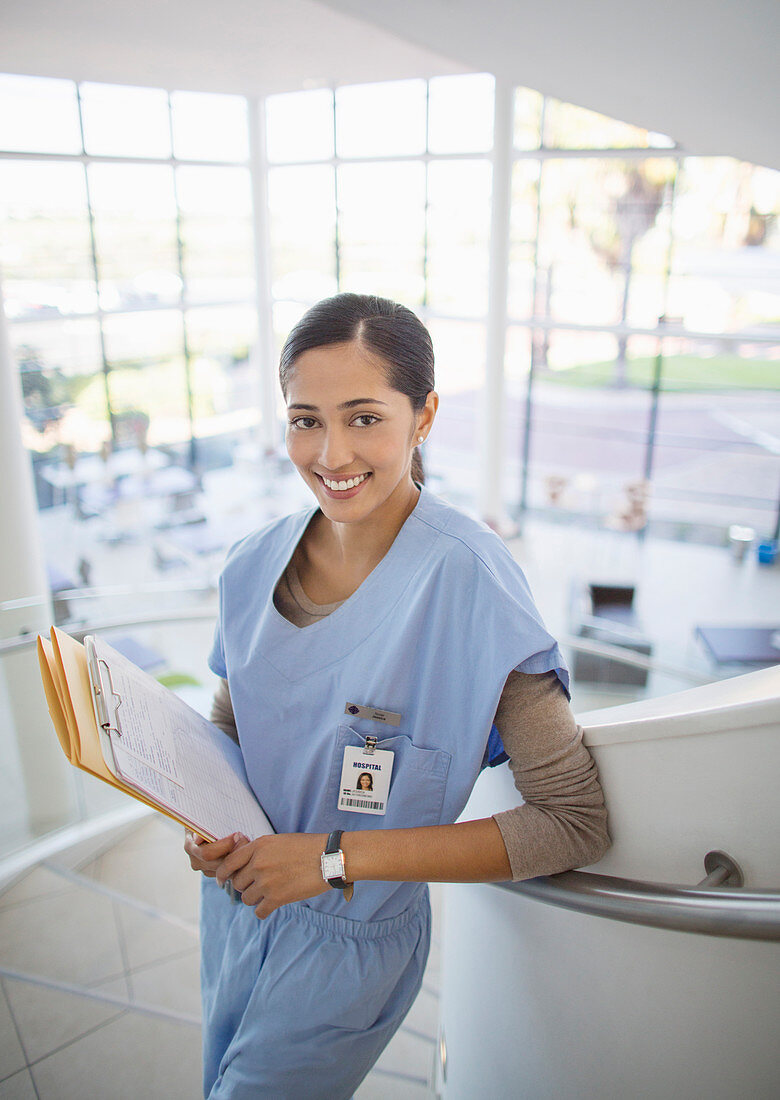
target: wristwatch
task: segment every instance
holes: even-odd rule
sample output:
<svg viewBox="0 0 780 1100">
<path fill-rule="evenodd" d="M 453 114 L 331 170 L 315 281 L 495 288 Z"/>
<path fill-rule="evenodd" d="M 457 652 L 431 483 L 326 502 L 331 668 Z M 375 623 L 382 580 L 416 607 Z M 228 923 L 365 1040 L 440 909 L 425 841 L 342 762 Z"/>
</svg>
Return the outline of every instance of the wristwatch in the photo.
<svg viewBox="0 0 780 1100">
<path fill-rule="evenodd" d="M 321 866 L 323 879 L 332 887 L 344 891 L 344 897 L 346 901 L 350 900 L 353 894 L 354 884 L 346 881 L 346 876 L 344 854 L 340 847 L 343 830 L 335 830 L 329 834 L 325 849 L 321 856 Z"/>
</svg>

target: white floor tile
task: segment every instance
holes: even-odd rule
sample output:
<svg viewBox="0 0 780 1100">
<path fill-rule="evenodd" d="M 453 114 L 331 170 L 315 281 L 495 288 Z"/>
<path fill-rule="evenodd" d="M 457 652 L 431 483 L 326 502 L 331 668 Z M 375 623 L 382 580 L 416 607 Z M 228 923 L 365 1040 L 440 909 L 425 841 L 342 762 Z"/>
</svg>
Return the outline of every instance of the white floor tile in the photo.
<svg viewBox="0 0 780 1100">
<path fill-rule="evenodd" d="M 0 910 L 28 901 L 41 899 L 67 889 L 68 883 L 61 877 L 43 867 L 37 866 L 0 895 Z"/>
<path fill-rule="evenodd" d="M 132 969 L 158 962 L 172 955 L 178 955 L 197 946 L 198 938 L 195 930 L 190 932 L 159 917 L 154 917 L 127 906 L 117 905 L 117 917 L 124 942 L 129 968 Z"/>
<path fill-rule="evenodd" d="M 130 977 L 135 1002 L 165 1008 L 199 1018 L 201 1009 L 200 998 L 199 965 L 199 951 L 194 949 L 187 955 L 178 959 L 168 960 L 132 973 Z"/>
<path fill-rule="evenodd" d="M 26 1068 L 10 1077 L 0 1082 L 0 1100 L 37 1100 L 37 1096 L 30 1073 Z"/>
<path fill-rule="evenodd" d="M 99 882 L 100 874 L 100 867 L 102 862 L 103 854 L 102 852 L 97 855 L 85 861 L 80 862 L 76 867 L 71 868 L 77 873 L 85 878 L 93 879 Z"/>
<path fill-rule="evenodd" d="M 132 1001 L 132 989 L 129 983 L 129 978 L 123 975 L 92 983 L 86 988 L 96 992 L 119 998 L 123 1001 L 128 1003 Z"/>
<path fill-rule="evenodd" d="M 420 1033 L 435 1040 L 438 1034 L 439 1020 L 439 1003 L 438 999 L 422 992 L 416 999 L 405 1019 L 402 1026 Z"/>
<path fill-rule="evenodd" d="M 405 1031 L 399 1029 L 377 1062 L 377 1068 L 402 1074 L 428 1082 L 430 1076 L 433 1054 L 433 1045 Z"/>
<path fill-rule="evenodd" d="M 0 1080 L 15 1073 L 26 1065 L 27 1060 L 20 1042 L 3 988 L 0 986 Z M 4 987 L 6 979 L 3 983 Z"/>
<path fill-rule="evenodd" d="M 5 979 L 5 988 L 22 1040 L 28 1063 L 32 1062 L 48 1054 L 118 1015 L 122 1009 L 87 998 L 24 982 Z"/>
<path fill-rule="evenodd" d="M 43 901 L 30 901 L 0 912 L 0 962 L 15 970 L 79 984 L 100 980 L 124 971 L 112 904 L 108 899 L 75 887 L 71 887 Z"/>
<path fill-rule="evenodd" d="M 438 995 L 441 991 L 441 962 L 438 951 L 434 957 L 431 952 L 431 958 L 428 959 L 425 975 L 422 981 L 427 989 L 434 992 Z"/>
<path fill-rule="evenodd" d="M 431 1090 L 412 1081 L 383 1074 L 375 1070 L 370 1073 L 356 1092 L 353 1100 L 410 1100 L 433 1100 L 433 1094 Z"/>
<path fill-rule="evenodd" d="M 159 844 L 134 851 L 121 845 L 103 855 L 98 866 L 88 871 L 99 882 L 117 891 L 138 899 L 180 918 L 196 923 L 198 918 L 199 896 L 199 875 L 192 871 L 183 849 L 183 829 L 180 835 L 165 835 Z"/>
<path fill-rule="evenodd" d="M 201 1095 L 200 1033 L 198 1028 L 133 1013 L 129 1013 L 36 1064 L 31 1069 L 40 1100 L 90 1100 L 94 1097 L 109 1097 L 114 1100 L 194 1100 Z"/>
</svg>

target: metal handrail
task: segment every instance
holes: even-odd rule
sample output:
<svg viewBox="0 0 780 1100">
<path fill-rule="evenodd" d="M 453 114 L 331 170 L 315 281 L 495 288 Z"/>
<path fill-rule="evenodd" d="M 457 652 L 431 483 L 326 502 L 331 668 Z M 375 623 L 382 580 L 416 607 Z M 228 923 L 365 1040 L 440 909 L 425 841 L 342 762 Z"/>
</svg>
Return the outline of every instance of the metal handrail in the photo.
<svg viewBox="0 0 780 1100">
<path fill-rule="evenodd" d="M 725 875 L 712 871 L 719 863 L 708 862 L 713 854 L 721 857 L 722 853 L 709 853 L 705 864 L 708 874 L 703 883 L 691 887 L 633 880 L 587 872 L 570 871 L 559 874 L 516 882 L 496 883 L 500 888 L 558 907 L 589 915 L 652 927 L 707 935 L 766 941 L 780 941 L 780 891 L 734 889 L 721 887 L 709 888 L 722 877 L 729 881 L 727 864 L 721 862 Z M 733 862 L 723 856 L 733 868 Z"/>
<path fill-rule="evenodd" d="M 184 610 L 142 614 L 129 617 L 125 615 L 115 618 L 109 618 L 90 623 L 66 624 L 62 628 L 74 637 L 83 639 L 86 634 L 137 626 L 164 625 L 182 622 L 216 621 L 218 611 L 214 608 L 209 610 Z M 0 657 L 37 646 L 37 634 L 27 633 L 0 641 Z"/>
<path fill-rule="evenodd" d="M 561 646 L 581 652 L 610 659 L 635 668 L 664 673 L 695 684 L 706 685 L 718 677 L 686 667 L 667 663 L 626 648 L 597 640 L 568 634 L 557 634 L 556 639 Z"/>
<path fill-rule="evenodd" d="M 133 596 L 163 593 L 179 593 L 185 595 L 216 592 L 216 585 L 208 580 L 197 582 L 193 580 L 186 584 L 175 581 L 158 581 L 153 582 L 107 585 L 59 589 L 49 595 L 42 595 L 35 597 L 26 597 L 0 602 L 0 613 L 11 610 L 20 610 L 47 606 L 55 598 L 71 601 L 82 599 L 100 599 L 121 596 Z"/>
</svg>

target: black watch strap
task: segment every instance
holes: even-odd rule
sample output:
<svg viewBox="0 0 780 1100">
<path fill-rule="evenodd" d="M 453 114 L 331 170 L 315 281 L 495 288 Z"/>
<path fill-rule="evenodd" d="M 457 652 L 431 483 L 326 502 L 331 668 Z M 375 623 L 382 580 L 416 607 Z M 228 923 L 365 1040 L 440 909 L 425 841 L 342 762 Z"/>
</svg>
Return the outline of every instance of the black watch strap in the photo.
<svg viewBox="0 0 780 1100">
<path fill-rule="evenodd" d="M 325 848 L 325 854 L 332 854 L 336 852 L 340 849 L 341 839 L 344 830 L 334 830 L 329 834 Z"/>
</svg>

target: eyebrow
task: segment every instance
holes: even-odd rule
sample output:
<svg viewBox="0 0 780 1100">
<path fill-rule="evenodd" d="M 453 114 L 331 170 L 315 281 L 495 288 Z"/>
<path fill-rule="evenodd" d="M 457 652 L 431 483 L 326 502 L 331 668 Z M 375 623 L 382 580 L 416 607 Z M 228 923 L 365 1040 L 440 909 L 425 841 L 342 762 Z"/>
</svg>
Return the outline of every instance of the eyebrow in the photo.
<svg viewBox="0 0 780 1100">
<path fill-rule="evenodd" d="M 386 406 L 386 403 L 374 398 L 357 398 L 341 403 L 338 407 L 339 410 L 346 410 L 363 405 L 370 404 Z M 319 411 L 318 407 L 313 405 L 300 403 L 296 403 L 288 406 L 288 410 L 303 410 L 316 412 Z"/>
</svg>

